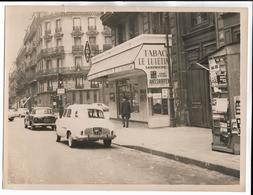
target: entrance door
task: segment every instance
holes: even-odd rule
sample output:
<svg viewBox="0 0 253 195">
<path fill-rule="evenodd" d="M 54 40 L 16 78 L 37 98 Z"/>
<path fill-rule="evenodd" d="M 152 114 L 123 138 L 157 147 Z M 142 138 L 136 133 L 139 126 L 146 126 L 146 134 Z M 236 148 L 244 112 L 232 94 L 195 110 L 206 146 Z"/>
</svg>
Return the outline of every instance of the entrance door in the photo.
<svg viewBox="0 0 253 195">
<path fill-rule="evenodd" d="M 188 102 L 191 126 L 208 127 L 210 127 L 210 111 L 211 113 L 209 101 L 210 103 L 209 90 L 209 75 L 208 71 L 201 69 L 190 69 L 188 72 Z"/>
</svg>

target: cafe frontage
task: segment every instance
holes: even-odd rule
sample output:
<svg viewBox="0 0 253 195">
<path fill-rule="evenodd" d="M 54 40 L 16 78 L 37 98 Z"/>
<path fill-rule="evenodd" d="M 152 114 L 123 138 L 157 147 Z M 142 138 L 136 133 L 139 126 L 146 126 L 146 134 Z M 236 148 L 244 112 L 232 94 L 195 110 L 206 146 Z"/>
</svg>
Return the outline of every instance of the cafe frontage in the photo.
<svg viewBox="0 0 253 195">
<path fill-rule="evenodd" d="M 130 102 L 132 111 L 130 120 L 148 123 L 149 128 L 170 126 L 169 113 L 169 103 L 168 90 L 169 84 L 168 61 L 168 57 L 166 45 L 166 39 L 165 35 L 150 35 L 141 35 L 119 45 L 107 51 L 92 58 L 92 66 L 88 75 L 88 80 L 107 81 L 109 85 L 109 96 L 110 118 L 117 119 L 121 119 L 120 110 L 123 97 L 127 97 Z M 171 36 L 169 36 L 169 42 L 171 45 Z"/>
</svg>

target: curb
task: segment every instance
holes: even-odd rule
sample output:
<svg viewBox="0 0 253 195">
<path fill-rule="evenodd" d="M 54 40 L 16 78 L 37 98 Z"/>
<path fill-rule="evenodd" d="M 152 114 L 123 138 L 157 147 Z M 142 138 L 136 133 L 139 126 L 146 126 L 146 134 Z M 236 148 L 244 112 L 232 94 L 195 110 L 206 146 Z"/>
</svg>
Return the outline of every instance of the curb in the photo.
<svg viewBox="0 0 253 195">
<path fill-rule="evenodd" d="M 192 164 L 199 167 L 208 169 L 209 170 L 220 172 L 220 173 L 235 177 L 240 178 L 240 170 L 235 169 L 226 167 L 224 166 L 206 162 L 186 157 L 180 156 L 173 154 L 163 152 L 147 148 L 139 146 L 131 145 L 124 145 L 113 143 L 115 145 L 132 149 L 155 155 L 177 161 L 187 164 Z"/>
</svg>

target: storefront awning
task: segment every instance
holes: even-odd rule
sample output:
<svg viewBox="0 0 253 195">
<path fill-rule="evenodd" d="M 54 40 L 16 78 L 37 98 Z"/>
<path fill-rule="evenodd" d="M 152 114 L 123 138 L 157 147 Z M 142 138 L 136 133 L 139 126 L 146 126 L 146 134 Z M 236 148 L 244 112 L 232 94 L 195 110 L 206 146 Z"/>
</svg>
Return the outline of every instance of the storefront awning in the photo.
<svg viewBox="0 0 253 195">
<path fill-rule="evenodd" d="M 166 65 L 167 67 L 167 50 L 165 46 L 166 44 L 166 34 L 143 34 L 119 45 L 103 53 L 96 56 L 91 59 L 92 65 L 90 70 L 88 74 L 88 80 L 92 80 L 109 75 L 120 73 L 127 71 L 135 70 L 144 70 L 147 74 L 152 70 L 159 69 L 161 71 L 164 67 L 167 71 Z M 169 42 L 171 46 L 171 35 L 169 35 Z"/>
</svg>

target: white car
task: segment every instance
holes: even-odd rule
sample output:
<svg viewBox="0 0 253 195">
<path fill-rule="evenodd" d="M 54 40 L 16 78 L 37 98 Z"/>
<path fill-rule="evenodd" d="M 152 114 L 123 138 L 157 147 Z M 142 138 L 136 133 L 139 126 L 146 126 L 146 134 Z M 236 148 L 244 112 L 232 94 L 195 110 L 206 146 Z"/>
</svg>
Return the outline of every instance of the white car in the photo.
<svg viewBox="0 0 253 195">
<path fill-rule="evenodd" d="M 113 124 L 109 120 L 104 118 L 103 110 L 99 107 L 91 104 L 75 104 L 67 107 L 64 111 L 63 116 L 56 121 L 56 141 L 59 142 L 63 138 L 67 138 L 69 147 L 74 147 L 77 141 L 94 141 L 103 140 L 105 146 L 110 147 L 112 141 L 116 136 L 113 130 Z"/>
<path fill-rule="evenodd" d="M 93 103 L 93 105 L 99 106 L 101 108 L 103 108 L 101 109 L 105 112 L 108 112 L 109 111 L 109 107 L 103 103 Z"/>
<path fill-rule="evenodd" d="M 8 114 L 8 119 L 9 121 L 13 121 L 15 117 L 19 116 L 18 115 L 17 111 L 14 109 L 9 109 Z"/>
<path fill-rule="evenodd" d="M 18 112 L 19 117 L 25 117 L 26 115 L 29 111 L 27 108 L 18 108 L 17 112 Z"/>
</svg>

